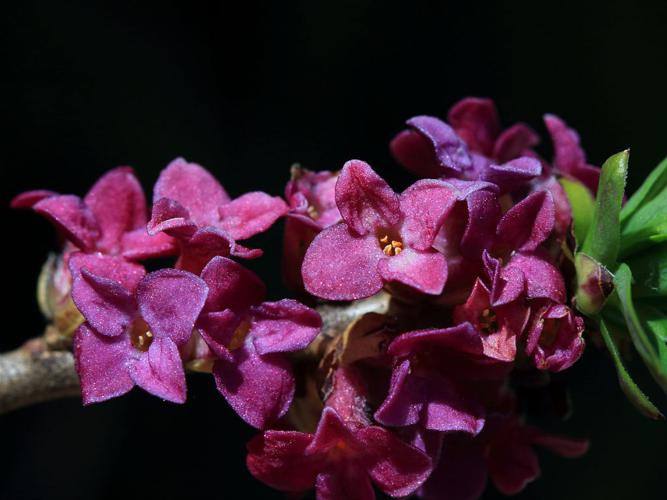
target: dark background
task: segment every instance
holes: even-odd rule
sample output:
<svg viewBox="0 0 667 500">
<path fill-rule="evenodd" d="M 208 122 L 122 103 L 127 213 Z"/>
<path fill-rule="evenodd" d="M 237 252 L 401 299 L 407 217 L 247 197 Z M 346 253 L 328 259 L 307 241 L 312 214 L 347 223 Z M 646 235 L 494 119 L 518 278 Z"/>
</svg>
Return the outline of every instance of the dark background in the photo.
<svg viewBox="0 0 667 500">
<path fill-rule="evenodd" d="M 632 146 L 630 186 L 634 188 L 666 153 L 667 75 L 667 4 L 568 2 L 434 2 L 308 1 L 260 5 L 253 2 L 136 2 L 131 6 L 114 2 L 25 2 L 3 3 L 1 14 L 2 58 L 0 84 L 2 125 L 1 183 L 3 292 L 0 349 L 7 350 L 40 333 L 44 325 L 34 300 L 34 285 L 41 263 L 57 243 L 50 226 L 33 214 L 9 211 L 6 204 L 18 192 L 39 187 L 82 195 L 105 170 L 118 165 L 132 164 L 148 191 L 161 169 L 179 154 L 210 168 L 233 196 L 254 188 L 281 194 L 292 161 L 316 169 L 337 169 L 349 158 L 366 159 L 397 186 L 407 180 L 388 155 L 387 143 L 411 115 L 427 113 L 442 116 L 452 103 L 469 94 L 496 98 L 505 125 L 523 119 L 543 133 L 541 113 L 556 112 L 579 130 L 591 162 L 598 163 L 623 148 Z M 187 405 L 170 405 L 137 390 L 122 398 L 85 408 L 75 399 L 47 403 L 0 417 L 0 498 L 282 498 L 250 477 L 244 467 L 244 444 L 254 432 L 237 419 L 206 375 L 194 376 L 190 380 Z M 589 348 L 581 362 L 558 380 L 570 386 L 575 410 L 569 421 L 548 427 L 593 439 L 588 456 L 572 461 L 542 454 L 543 476 L 518 498 L 627 499 L 660 497 L 667 468 L 667 424 L 643 420 L 621 396 L 611 364 L 604 354 Z M 267 255 L 253 266 L 270 284 L 274 300 L 282 296 L 279 278 L 280 227 L 261 239 Z M 644 372 L 635 366 L 638 379 L 665 411 L 667 398 L 656 392 Z"/>
</svg>

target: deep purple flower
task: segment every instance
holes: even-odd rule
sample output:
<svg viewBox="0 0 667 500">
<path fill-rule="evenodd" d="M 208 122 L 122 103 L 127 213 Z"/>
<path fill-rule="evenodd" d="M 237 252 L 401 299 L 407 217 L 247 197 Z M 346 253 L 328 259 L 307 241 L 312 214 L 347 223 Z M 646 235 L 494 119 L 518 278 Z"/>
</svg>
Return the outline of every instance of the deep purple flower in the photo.
<svg viewBox="0 0 667 500">
<path fill-rule="evenodd" d="M 371 296 L 380 290 L 385 283 L 398 282 L 427 294 L 437 295 L 442 292 L 447 276 L 447 266 L 444 256 L 431 248 L 437 232 L 456 201 L 456 196 L 451 187 L 438 181 L 424 180 L 413 184 L 399 196 L 365 162 L 353 160 L 346 163 L 336 185 L 336 199 L 343 221 L 322 231 L 313 241 L 306 253 L 302 269 L 302 274 L 306 290 L 319 297 L 334 300 L 351 300 Z"/>
<path fill-rule="evenodd" d="M 203 270 L 201 276 L 208 286 L 209 294 L 200 319 L 197 325 L 202 336 L 217 358 L 213 370 L 217 388 L 240 416 L 251 425 L 261 429 L 284 415 L 288 409 L 294 394 L 294 377 L 285 353 L 305 349 L 320 331 L 321 321 L 318 313 L 296 301 L 288 299 L 275 302 L 264 302 L 265 287 L 258 277 L 239 264 L 225 257 L 214 257 Z"/>
<path fill-rule="evenodd" d="M 293 431 L 267 431 L 251 440 L 248 445 L 247 467 L 255 477 L 274 488 L 291 493 L 302 493 L 315 486 L 319 500 L 337 500 L 341 499 L 370 500 L 375 498 L 371 480 L 384 492 L 393 497 L 402 497 L 410 495 L 424 482 L 430 473 L 432 466 L 430 458 L 418 449 L 402 441 L 386 429 L 376 426 L 360 426 L 342 419 L 334 409 L 327 406 L 324 410 L 315 435 Z"/>
<path fill-rule="evenodd" d="M 255 258 L 262 254 L 262 250 L 246 248 L 235 241 L 247 239 L 266 230 L 280 217 L 288 211 L 288 207 L 282 199 L 258 191 L 247 193 L 232 201 L 219 183 L 208 171 L 198 165 L 178 157 L 163 170 L 154 188 L 152 217 L 148 224 L 148 232 L 153 235 L 163 232 L 177 238 L 181 245 L 181 254 L 177 267 L 198 273 L 214 255 L 232 255 L 244 258 Z"/>
<path fill-rule="evenodd" d="M 166 235 L 151 236 L 146 233 L 147 209 L 143 191 L 131 168 L 127 167 L 119 167 L 108 172 L 99 179 L 83 199 L 73 195 L 61 195 L 48 191 L 29 191 L 18 196 L 11 202 L 14 208 L 31 208 L 51 221 L 65 238 L 76 248 L 87 253 L 100 253 L 106 255 L 122 256 L 128 259 L 135 260 L 172 254 L 175 249 L 174 242 Z"/>
<path fill-rule="evenodd" d="M 77 330 L 74 340 L 76 367 L 81 382 L 84 404 L 102 401 L 124 394 L 137 385 L 150 393 L 169 401 L 184 403 L 186 396 L 185 377 L 178 347 L 188 341 L 197 318 L 206 300 L 207 286 L 199 277 L 183 271 L 166 269 L 146 275 L 125 276 L 124 282 L 103 277 L 89 271 L 84 263 L 80 262 L 83 267 L 73 283 L 72 298 L 86 320 Z"/>
<path fill-rule="evenodd" d="M 546 433 L 534 427 L 523 424 L 517 417 L 496 415 L 488 419 L 485 427 L 480 435 L 473 437 L 460 433 L 449 433 L 444 436 L 444 441 L 440 460 L 432 474 L 420 491 L 419 496 L 427 500 L 475 500 L 481 497 L 489 477 L 498 490 L 505 495 L 512 495 L 518 493 L 531 481 L 539 476 L 540 470 L 535 446 L 543 447 L 561 456 L 571 458 L 579 457 L 588 450 L 588 441 L 569 438 Z"/>
<path fill-rule="evenodd" d="M 341 215 L 336 205 L 335 194 L 335 187 L 339 174 L 328 171 L 313 172 L 297 167 L 292 167 L 292 178 L 288 183 L 285 190 L 285 196 L 290 208 L 286 218 L 284 233 L 282 267 L 284 280 L 290 288 L 298 290 L 303 289 L 303 282 L 301 276 L 301 267 L 306 250 L 316 235 L 323 229 L 341 221 Z"/>
<path fill-rule="evenodd" d="M 393 340 L 388 349 L 388 354 L 396 357 L 388 396 L 375 414 L 375 419 L 384 425 L 393 426 L 406 426 L 418 423 L 427 429 L 441 431 L 462 431 L 472 434 L 479 434 L 484 424 L 484 408 L 477 396 L 473 381 L 501 379 L 507 372 L 511 365 L 486 356 L 480 332 L 469 323 L 463 323 L 450 328 L 415 331 L 403 334 Z"/>
</svg>

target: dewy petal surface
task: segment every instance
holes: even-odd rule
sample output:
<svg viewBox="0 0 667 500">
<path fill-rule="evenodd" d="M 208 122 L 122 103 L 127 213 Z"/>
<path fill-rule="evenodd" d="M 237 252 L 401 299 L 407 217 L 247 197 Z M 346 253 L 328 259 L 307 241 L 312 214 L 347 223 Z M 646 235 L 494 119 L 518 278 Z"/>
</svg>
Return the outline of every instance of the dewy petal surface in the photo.
<svg viewBox="0 0 667 500">
<path fill-rule="evenodd" d="M 274 197 L 259 191 L 245 194 L 220 207 L 221 227 L 235 239 L 243 240 L 265 231 L 279 218 L 286 214 L 289 208 L 285 202 L 279 197 Z"/>
<path fill-rule="evenodd" d="M 358 160 L 351 160 L 345 164 L 337 181 L 335 191 L 336 203 L 343 219 L 351 229 L 359 235 L 363 235 L 381 228 L 390 227 L 398 222 L 400 217 L 400 205 L 398 196 L 384 180 L 365 162 Z"/>
<path fill-rule="evenodd" d="M 110 337 L 116 337 L 125 333 L 134 319 L 136 311 L 136 303 L 132 294 L 118 283 L 112 280 L 91 273 L 82 268 L 81 274 L 74 280 L 72 290 L 72 298 L 75 304 L 86 320 L 95 331 L 102 335 Z"/>
<path fill-rule="evenodd" d="M 137 300 L 142 317 L 149 325 L 153 334 L 157 337 L 169 338 L 178 345 L 185 343 L 190 336 L 195 323 L 204 305 L 208 291 L 208 287 L 202 279 L 190 273 L 174 269 L 163 269 L 147 275 L 137 287 Z"/>
<path fill-rule="evenodd" d="M 319 314 L 314 310 L 294 300 L 284 299 L 276 302 L 266 302 L 252 308 L 250 332 L 256 351 L 261 355 L 274 352 L 285 352 L 298 351 L 306 348 L 319 333 L 322 322 Z"/>
<path fill-rule="evenodd" d="M 72 195 L 61 195 L 44 198 L 32 207 L 36 212 L 50 220 L 73 244 L 83 250 L 89 251 L 95 249 L 100 233 L 100 229 L 94 214 L 79 197 Z"/>
<path fill-rule="evenodd" d="M 162 171 L 154 189 L 154 203 L 162 198 L 168 198 L 177 202 L 187 209 L 193 221 L 198 225 L 207 225 L 216 223 L 219 219 L 219 207 L 230 201 L 229 197 L 218 181 L 204 168 L 194 163 L 189 163 L 182 158 L 178 158 L 173 161 Z"/>
<path fill-rule="evenodd" d="M 372 234 L 361 238 L 351 234 L 345 223 L 340 223 L 324 230 L 317 235 L 307 250 L 302 267 L 302 276 L 306 290 L 313 295 L 330 300 L 353 300 L 370 296 L 378 292 L 384 284 L 377 268 L 379 260 L 384 257 L 376 237 Z"/>
<path fill-rule="evenodd" d="M 507 211 L 498 224 L 497 235 L 504 241 L 521 251 L 534 251 L 539 244 L 546 240 L 553 230 L 555 223 L 555 208 L 552 195 L 547 191 L 537 191 L 527 197 Z"/>
<path fill-rule="evenodd" d="M 416 130 L 431 142 L 435 152 L 435 156 L 443 169 L 443 174 L 448 173 L 460 174 L 468 169 L 472 166 L 472 159 L 468 151 L 465 142 L 457 134 L 454 129 L 442 121 L 434 117 L 428 116 L 417 116 L 407 121 L 408 125 Z"/>
<path fill-rule="evenodd" d="M 290 365 L 280 354 L 268 354 L 262 357 L 256 352 L 252 342 L 246 342 L 244 346 L 232 351 L 233 362 L 222 360 L 217 361 L 214 368 L 214 375 L 217 388 L 240 417 L 250 425 L 259 429 L 265 428 L 286 413 L 293 398 L 295 387 Z"/>
<path fill-rule="evenodd" d="M 426 294 L 435 295 L 442 293 L 447 277 L 447 265 L 444 255 L 435 251 L 422 252 L 407 248 L 397 255 L 383 258 L 379 261 L 378 269 L 383 279 L 388 282 L 396 281 L 407 285 Z"/>
<path fill-rule="evenodd" d="M 152 342 L 147 352 L 142 354 L 129 363 L 129 373 L 134 382 L 148 392 L 165 400 L 177 403 L 184 403 L 186 399 L 186 384 L 183 366 L 177 346 L 171 339 L 155 337 Z"/>
<path fill-rule="evenodd" d="M 128 373 L 126 361 L 132 349 L 129 337 L 124 335 L 113 338 L 98 335 L 85 323 L 78 328 L 73 341 L 76 369 L 80 380 L 84 405 L 107 400 L 125 394 L 135 386 Z"/>
<path fill-rule="evenodd" d="M 84 202 L 94 214 L 101 231 L 101 238 L 97 244 L 98 248 L 111 252 L 118 252 L 123 234 L 142 227 L 147 223 L 147 213 L 146 200 L 141 186 L 133 171 L 130 167 L 119 167 L 108 172 L 98 180 L 85 197 Z"/>
</svg>

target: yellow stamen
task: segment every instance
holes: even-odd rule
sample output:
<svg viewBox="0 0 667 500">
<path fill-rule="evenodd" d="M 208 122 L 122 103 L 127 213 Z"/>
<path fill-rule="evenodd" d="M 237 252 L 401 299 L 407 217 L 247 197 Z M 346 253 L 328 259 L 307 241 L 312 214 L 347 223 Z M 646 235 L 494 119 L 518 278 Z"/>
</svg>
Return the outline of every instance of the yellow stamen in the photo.
<svg viewBox="0 0 667 500">
<path fill-rule="evenodd" d="M 237 328 L 234 333 L 228 347 L 231 350 L 235 350 L 241 347 L 244 343 L 248 333 L 250 329 L 250 323 L 244 320 Z"/>
<path fill-rule="evenodd" d="M 390 240 L 389 235 L 385 235 L 378 239 L 381 247 L 384 254 L 388 256 L 394 256 L 399 254 L 403 249 L 403 245 L 402 241 L 398 240 Z"/>
</svg>

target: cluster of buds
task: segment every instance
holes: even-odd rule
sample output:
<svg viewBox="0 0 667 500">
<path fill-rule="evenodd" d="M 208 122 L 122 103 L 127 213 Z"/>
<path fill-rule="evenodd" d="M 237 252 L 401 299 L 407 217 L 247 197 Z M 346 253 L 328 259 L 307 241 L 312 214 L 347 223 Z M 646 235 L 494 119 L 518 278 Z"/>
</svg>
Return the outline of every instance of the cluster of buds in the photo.
<svg viewBox="0 0 667 500">
<path fill-rule="evenodd" d="M 481 495 L 489 479 L 502 494 L 515 494 L 540 473 L 535 447 L 544 447 L 566 458 L 584 454 L 588 442 L 549 434 L 526 422 L 522 387 L 547 387 L 550 374 L 572 367 L 584 351 L 584 320 L 572 309 L 573 242 L 572 207 L 560 180 L 568 179 L 595 196 L 600 170 L 587 164 L 576 134 L 554 115 L 544 117 L 556 153 L 550 163 L 533 151 L 539 136 L 524 123 L 502 130 L 492 101 L 468 97 L 454 106 L 445 121 L 429 116 L 414 117 L 389 145 L 397 162 L 421 178 L 398 194 L 365 161 L 351 160 L 338 172 L 311 172 L 295 166 L 283 198 L 253 191 L 231 199 L 216 179 L 203 167 L 177 158 L 163 170 L 155 186 L 151 210 L 130 167 L 117 168 L 104 175 L 84 198 L 45 191 L 24 192 L 12 205 L 32 209 L 52 221 L 66 241 L 62 254 L 47 265 L 40 289 L 45 312 L 63 335 L 71 335 L 84 405 L 124 395 L 135 386 L 174 404 L 186 402 L 186 370 L 212 373 L 218 391 L 244 421 L 261 431 L 248 445 L 247 466 L 256 479 L 293 495 L 315 488 L 320 499 L 374 499 L 374 486 L 393 498 L 415 494 L 426 499 L 474 499 Z M 284 219 L 283 276 L 295 299 L 267 302 L 265 283 L 238 260 L 259 258 L 263 251 L 240 243 L 270 228 Z M 167 259 L 174 266 L 149 272 L 143 266 Z"/>
</svg>

